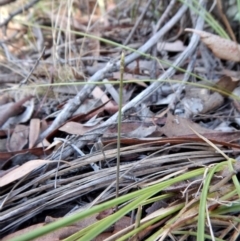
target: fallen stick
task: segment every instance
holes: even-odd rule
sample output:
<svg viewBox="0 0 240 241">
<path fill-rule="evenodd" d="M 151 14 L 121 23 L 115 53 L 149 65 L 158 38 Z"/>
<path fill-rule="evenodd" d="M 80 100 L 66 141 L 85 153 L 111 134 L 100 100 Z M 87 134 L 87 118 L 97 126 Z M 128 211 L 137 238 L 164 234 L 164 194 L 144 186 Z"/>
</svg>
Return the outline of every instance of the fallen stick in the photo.
<svg viewBox="0 0 240 241">
<path fill-rule="evenodd" d="M 83 102 L 91 93 L 96 86 L 93 84 L 86 84 L 80 92 L 72 99 L 66 104 L 64 108 L 51 125 L 47 130 L 40 135 L 38 142 L 42 141 L 46 136 L 56 129 L 72 116 L 73 114 Z M 139 57 L 143 53 L 144 53 L 149 49 L 155 44 L 156 44 L 161 37 L 165 34 L 176 24 L 186 11 L 188 7 L 183 5 L 175 15 L 168 22 L 165 26 L 164 26 L 154 35 L 141 47 L 138 50 L 138 51 L 131 54 L 125 58 L 125 65 L 127 65 Z M 88 82 L 98 82 L 103 80 L 105 75 L 110 72 L 119 69 L 120 65 L 120 61 L 116 62 L 116 63 L 109 61 L 104 68 L 98 71 L 90 78 L 89 78 Z"/>
<path fill-rule="evenodd" d="M 191 38 L 190 42 L 188 46 L 176 60 L 172 66 L 155 82 L 133 99 L 125 105 L 122 109 L 122 113 L 123 113 L 135 106 L 139 105 L 141 102 L 155 92 L 163 82 L 162 81 L 166 79 L 171 77 L 176 71 L 176 67 L 179 67 L 186 59 L 192 55 L 198 44 L 200 39 L 197 34 L 193 34 Z M 117 118 L 119 113 L 116 113 L 100 126 L 102 129 L 98 128 L 98 132 L 97 133 L 93 130 L 87 133 L 87 139 L 86 136 L 79 137 L 73 136 L 70 141 L 79 148 L 83 147 L 90 139 L 95 140 L 99 139 L 110 125 L 116 123 Z M 72 154 L 74 150 L 70 146 L 66 146 L 63 152 L 57 151 L 47 158 L 52 159 L 59 159 L 61 156 L 62 160 Z M 204 23 L 204 19 L 199 15 L 196 24 L 196 29 L 202 30 Z M 139 55 L 134 53 L 126 58 L 126 62 L 129 63 L 134 59 L 134 57 Z M 181 11 L 186 10 L 182 7 L 175 16 Z M 149 45 L 149 40 L 145 45 L 140 48 L 142 50 L 144 46 Z M 101 73 L 101 74 L 107 69 L 107 65 Z M 152 38 L 158 39 L 155 34 Z M 159 36 L 159 31 L 158 34 Z M 100 73 L 95 73 L 98 74 Z"/>
</svg>

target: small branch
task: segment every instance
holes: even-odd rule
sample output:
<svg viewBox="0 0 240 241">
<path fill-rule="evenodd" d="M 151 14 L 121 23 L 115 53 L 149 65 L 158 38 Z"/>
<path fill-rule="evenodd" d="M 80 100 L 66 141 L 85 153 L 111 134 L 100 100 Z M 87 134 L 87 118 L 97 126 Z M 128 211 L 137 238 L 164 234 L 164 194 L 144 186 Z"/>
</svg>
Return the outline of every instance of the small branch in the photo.
<svg viewBox="0 0 240 241">
<path fill-rule="evenodd" d="M 95 85 L 90 85 L 86 84 L 82 90 L 71 100 L 67 104 L 62 111 L 56 118 L 50 127 L 44 132 L 40 136 L 38 143 L 45 138 L 49 134 L 56 129 L 69 118 L 72 116 L 72 115 L 83 102 L 86 98 L 93 90 L 95 87 Z M 171 29 L 179 20 L 188 8 L 185 4 L 179 10 L 168 22 L 165 26 L 164 26 L 153 36 L 141 47 L 135 52 L 131 54 L 125 58 L 125 65 L 127 65 L 139 57 L 141 53 L 145 53 L 153 46 L 157 43 L 159 39 Z M 120 65 L 120 60 L 116 63 L 112 62 L 108 62 L 104 68 L 98 71 L 90 78 L 89 78 L 88 82 L 95 82 L 102 81 L 106 73 L 119 69 Z"/>
<path fill-rule="evenodd" d="M 15 0 L 0 0 L 0 6 L 3 6 L 11 3 L 17 1 Z"/>
<path fill-rule="evenodd" d="M 15 103 L 5 111 L 2 111 L 0 121 L 0 127 L 2 127 L 2 126 L 10 117 L 18 115 L 22 110 L 22 105 L 26 102 L 33 98 L 33 96 L 31 95 L 26 97 L 25 97 L 19 101 Z"/>
<path fill-rule="evenodd" d="M 26 83 L 29 79 L 33 72 L 36 68 L 39 63 L 39 62 L 43 55 L 45 50 L 45 47 L 44 47 L 41 53 L 40 54 L 40 55 L 37 60 L 33 67 L 26 78 L 22 81 L 21 82 L 19 86 L 20 88 L 23 84 L 27 84 Z"/>
<path fill-rule="evenodd" d="M 30 8 L 35 4 L 41 0 L 33 0 L 31 1 L 22 7 L 11 13 L 10 12 L 10 16 L 4 21 L 0 24 L 0 27 L 4 27 L 3 26 L 7 27 L 8 23 L 16 16 L 24 12 L 25 11 L 26 11 Z M 0 5 L 1 7 L 1 3 L 0 1 Z M 10 0 L 9 2 L 11 2 Z"/>
<path fill-rule="evenodd" d="M 120 76 L 119 93 L 119 105 L 118 122 L 118 129 L 117 146 L 117 163 L 116 168 L 117 166 L 116 175 L 116 199 L 119 195 L 119 191 L 120 175 L 120 157 L 121 137 L 121 130 L 122 116 L 121 107 L 122 109 L 123 88 L 124 62 L 124 54 L 122 51 L 121 59 L 120 72 Z M 116 211 L 117 209 L 119 207 L 116 207 Z"/>
<path fill-rule="evenodd" d="M 141 15 L 140 15 L 131 31 L 126 40 L 124 41 L 123 45 L 127 45 L 129 41 L 132 37 L 140 23 L 145 15 L 152 1 L 153 0 L 149 0 Z"/>
</svg>

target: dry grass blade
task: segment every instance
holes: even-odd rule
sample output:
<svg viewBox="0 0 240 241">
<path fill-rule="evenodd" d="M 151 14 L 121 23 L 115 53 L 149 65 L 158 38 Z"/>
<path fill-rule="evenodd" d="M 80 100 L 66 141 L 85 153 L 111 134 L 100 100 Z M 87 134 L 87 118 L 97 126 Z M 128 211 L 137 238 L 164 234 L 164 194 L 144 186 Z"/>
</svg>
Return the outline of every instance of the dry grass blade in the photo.
<svg viewBox="0 0 240 241">
<path fill-rule="evenodd" d="M 215 145 L 210 141 L 209 140 L 198 133 L 190 127 L 189 128 L 193 130 L 192 131 L 206 142 L 211 146 L 219 153 L 224 157 L 225 157 L 228 162 L 228 166 L 230 173 L 231 171 L 232 179 L 233 181 L 235 186 L 238 193 L 239 199 L 240 197 L 240 185 L 238 179 L 236 175 L 236 172 L 233 167 L 232 162 L 234 162 L 236 161 L 230 158 L 222 151 Z"/>
<path fill-rule="evenodd" d="M 35 239 L 47 234 L 46 240 L 84 241 L 89 240 L 173 240 L 236 239 L 239 234 L 232 226 L 239 227 L 240 189 L 238 177 L 240 172 L 239 155 L 240 124 L 238 98 L 238 63 L 220 60 L 240 61 L 239 35 L 234 36 L 237 21 L 230 18 L 227 10 L 235 4 L 219 0 L 217 6 L 204 0 L 157 1 L 103 0 L 45 1 L 31 0 L 29 4 L 21 3 L 23 9 L 10 0 L 1 20 L 0 43 L 0 72 L 1 92 L 7 92 L 0 100 L 2 114 L 0 136 L 0 235 L 15 235 L 13 241 L 25 241 Z M 222 27 L 226 25 L 235 43 L 204 31 L 214 32 L 228 38 Z M 15 106 L 9 115 L 10 101 Z"/>
<path fill-rule="evenodd" d="M 102 162 L 103 153 L 96 153 L 96 154 L 84 157 L 71 162 L 71 166 L 65 165 L 60 166 L 57 176 L 66 177 L 61 180 L 57 180 L 57 188 L 53 189 L 56 169 L 54 169 L 35 179 L 30 180 L 26 180 L 23 186 L 15 189 L 3 207 L 1 214 L 1 221 L 5 226 L 4 230 L 8 230 L 9 228 L 21 224 L 25 219 L 44 211 L 48 202 L 48 208 L 51 206 L 60 206 L 69 201 L 74 200 L 76 195 L 79 197 L 83 195 L 87 192 L 104 188 L 111 184 L 116 178 L 115 167 L 110 167 L 94 172 L 91 171 L 80 175 L 76 175 L 68 177 L 70 173 L 74 173 L 78 170 L 87 170 L 89 165 L 92 163 Z M 120 173 L 122 175 L 126 171 L 130 169 L 132 170 L 122 178 L 120 184 L 124 184 L 119 191 L 120 194 L 138 186 L 145 186 L 149 182 L 154 182 L 154 180 L 158 180 L 166 175 L 183 169 L 210 163 L 223 159 L 217 154 L 210 151 L 193 151 L 180 154 L 176 154 L 161 156 L 159 152 L 159 146 L 149 146 L 149 144 L 142 144 L 121 148 L 121 158 L 133 156 L 142 152 L 153 152 L 152 156 L 144 159 L 139 162 L 130 162 L 120 165 Z M 106 163 L 116 156 L 118 149 L 105 150 Z M 115 191 L 111 190 L 107 194 L 102 197 L 98 202 L 114 197 Z M 28 200 L 13 207 L 10 213 L 8 207 L 13 202 L 18 202 L 26 197 Z M 4 199 L 6 194 L 2 193 L 1 199 Z M 193 146 L 194 149 L 198 149 L 197 146 Z M 189 147 L 192 144 L 185 144 Z M 43 184 L 38 187 L 41 182 Z"/>
<path fill-rule="evenodd" d="M 121 130 L 122 118 L 122 114 L 121 110 L 123 101 L 123 86 L 124 68 L 124 60 L 125 56 L 123 52 L 122 52 L 121 56 L 120 73 L 120 77 L 119 94 L 119 105 L 118 122 L 118 130 L 117 147 L 118 153 L 117 153 L 116 178 L 116 199 L 119 195 L 119 191 L 120 173 L 120 160 L 121 152 L 120 154 L 121 138 Z"/>
</svg>

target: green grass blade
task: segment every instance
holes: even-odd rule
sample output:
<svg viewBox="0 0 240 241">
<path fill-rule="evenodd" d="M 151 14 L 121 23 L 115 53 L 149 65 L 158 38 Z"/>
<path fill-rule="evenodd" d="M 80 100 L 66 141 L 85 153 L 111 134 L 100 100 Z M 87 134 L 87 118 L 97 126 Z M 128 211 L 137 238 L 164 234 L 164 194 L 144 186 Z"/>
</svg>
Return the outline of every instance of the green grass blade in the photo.
<svg viewBox="0 0 240 241">
<path fill-rule="evenodd" d="M 205 218 L 207 201 L 208 191 L 211 180 L 215 172 L 219 170 L 219 168 L 224 168 L 225 165 L 226 167 L 226 162 L 222 162 L 213 167 L 209 172 L 204 182 L 204 183 L 200 199 L 199 210 L 198 222 L 197 227 L 197 241 L 204 241 L 205 229 Z"/>
<path fill-rule="evenodd" d="M 85 210 L 79 213 L 74 214 L 70 216 L 49 224 L 45 226 L 28 233 L 22 235 L 18 237 L 11 240 L 12 241 L 28 241 L 48 233 L 60 228 L 67 226 L 84 218 L 94 214 L 110 208 L 133 199 L 135 199 L 142 195 L 149 195 L 148 198 L 159 192 L 165 188 L 174 184 L 181 181 L 193 178 L 194 177 L 203 174 L 205 168 L 200 168 L 195 170 L 187 172 L 181 175 L 176 177 L 143 189 L 125 195 L 109 201 L 102 204 L 97 205 L 87 210 Z M 146 200 L 145 196 L 144 196 L 143 200 Z M 139 205 L 139 204 L 135 206 L 137 207 Z"/>
</svg>

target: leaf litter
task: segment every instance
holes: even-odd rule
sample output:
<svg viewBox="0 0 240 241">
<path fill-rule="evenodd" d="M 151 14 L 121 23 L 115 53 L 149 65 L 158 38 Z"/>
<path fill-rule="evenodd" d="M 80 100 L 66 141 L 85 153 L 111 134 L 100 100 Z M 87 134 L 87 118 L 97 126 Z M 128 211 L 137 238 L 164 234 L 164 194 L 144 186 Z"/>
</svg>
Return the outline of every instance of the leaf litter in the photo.
<svg viewBox="0 0 240 241">
<path fill-rule="evenodd" d="M 129 4 L 123 4 L 130 1 L 109 1 L 104 7 L 105 15 L 97 1 L 88 1 L 76 1 L 72 6 L 60 1 L 58 6 L 43 2 L 41 7 L 34 1 L 25 6 L 26 12 L 19 11 L 11 15 L 13 9 L 18 10 L 18 4 L 8 7 L 8 2 L 3 3 L 9 22 L 1 20 L 0 24 L 4 34 L 1 33 L 0 74 L 1 93 L 0 108 L 2 114 L 0 118 L 1 129 L 0 182 L 0 234 L 8 240 L 8 234 L 16 237 L 46 223 L 45 217 L 50 216 L 51 221 L 88 208 L 92 205 L 113 199 L 116 195 L 116 190 L 113 184 L 116 180 L 117 132 L 117 115 L 122 109 L 120 183 L 119 192 L 121 196 L 172 178 L 203 166 L 207 169 L 224 161 L 224 157 L 190 129 L 207 138 L 231 158 L 239 159 L 239 70 L 239 46 L 235 37 L 233 41 L 224 38 L 203 24 L 203 18 L 192 10 L 191 5 L 174 1 L 151 1 L 145 2 L 133 1 Z M 182 229 L 192 230 L 190 219 L 195 225 L 200 203 L 197 195 L 201 189 L 204 177 L 200 176 L 167 187 L 161 192 L 169 195 L 164 202 L 154 201 L 148 205 L 144 205 L 139 225 L 155 219 L 186 202 L 187 206 L 181 210 L 174 222 L 174 216 L 168 215 L 162 222 L 156 221 L 137 234 L 132 239 L 144 240 L 152 235 L 157 226 L 159 230 L 166 228 L 158 237 L 183 237 L 173 233 Z M 131 211 L 104 232 L 96 236 L 95 240 L 109 240 L 126 235 L 127 231 L 138 229 L 136 209 Z M 226 179 L 221 194 L 216 191 L 209 192 L 208 210 L 213 211 L 224 205 L 217 200 L 235 189 L 230 179 L 233 174 L 223 172 L 212 179 L 211 187 Z M 77 223 L 36 240 L 61 240 L 98 221 L 95 215 L 92 219 L 86 217 L 84 227 Z M 123 106 L 119 106 L 120 55 L 125 50 Z M 217 229 L 212 222 L 213 230 L 204 230 L 208 236 L 212 231 L 216 237 L 226 238 L 236 235 L 234 228 L 230 230 L 231 234 L 223 233 L 229 223 L 224 223 L 221 230 Z M 236 27 L 230 22 L 236 20 L 224 18 L 224 22 L 219 19 L 219 25 L 228 31 L 231 37 Z M 218 18 L 218 14 L 223 15 L 218 3 L 213 12 L 213 18 Z M 203 4 L 202 8 L 210 12 L 211 6 Z M 236 194 L 229 202 L 239 201 Z M 114 210 L 106 215 L 110 217 L 118 210 Z M 16 21 L 18 16 L 22 17 L 23 21 Z M 237 174 L 239 170 L 236 164 L 234 168 Z M 31 23 L 33 17 L 39 21 Z M 32 16 L 27 14 L 30 8 Z"/>
</svg>

